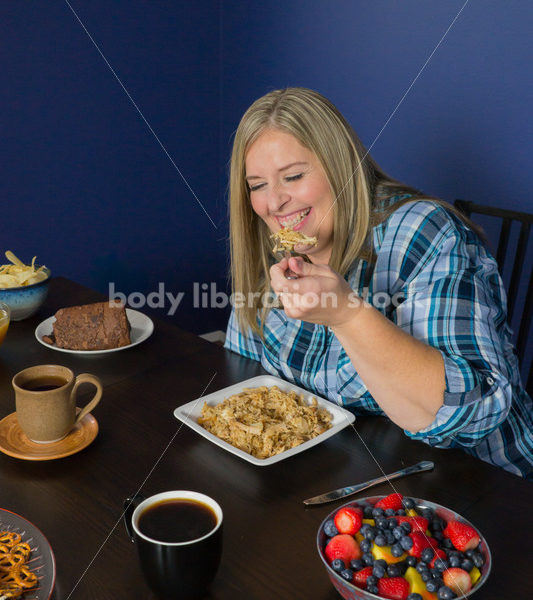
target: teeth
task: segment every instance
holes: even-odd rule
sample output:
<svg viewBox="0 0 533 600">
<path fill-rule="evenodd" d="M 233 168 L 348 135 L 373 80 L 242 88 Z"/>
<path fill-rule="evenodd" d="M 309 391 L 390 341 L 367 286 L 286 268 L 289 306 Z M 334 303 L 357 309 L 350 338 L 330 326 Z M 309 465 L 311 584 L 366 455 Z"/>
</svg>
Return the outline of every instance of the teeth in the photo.
<svg viewBox="0 0 533 600">
<path fill-rule="evenodd" d="M 309 213 L 311 209 L 309 208 L 295 215 L 289 219 L 280 219 L 280 222 L 283 227 L 293 227 L 303 220 Z"/>
</svg>

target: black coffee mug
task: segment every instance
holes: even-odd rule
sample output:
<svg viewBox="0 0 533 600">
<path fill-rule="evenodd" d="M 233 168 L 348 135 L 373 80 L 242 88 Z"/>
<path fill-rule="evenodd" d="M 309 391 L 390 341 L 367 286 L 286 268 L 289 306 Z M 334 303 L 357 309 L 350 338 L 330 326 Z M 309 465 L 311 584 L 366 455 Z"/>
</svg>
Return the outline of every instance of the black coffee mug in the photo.
<svg viewBox="0 0 533 600">
<path fill-rule="evenodd" d="M 142 571 L 149 586 L 155 594 L 162 598 L 175 599 L 184 599 L 201 598 L 215 577 L 220 561 L 222 550 L 222 509 L 216 501 L 203 494 L 191 491 L 169 491 L 154 495 L 146 499 L 139 495 L 124 500 L 124 520 L 127 532 L 131 540 L 136 544 Z"/>
</svg>

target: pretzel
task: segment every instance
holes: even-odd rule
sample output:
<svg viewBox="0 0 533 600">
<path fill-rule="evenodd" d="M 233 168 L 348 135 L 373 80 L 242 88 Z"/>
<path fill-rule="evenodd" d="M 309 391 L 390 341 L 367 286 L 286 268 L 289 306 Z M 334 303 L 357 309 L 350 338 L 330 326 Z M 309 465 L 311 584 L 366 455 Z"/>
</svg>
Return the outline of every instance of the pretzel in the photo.
<svg viewBox="0 0 533 600">
<path fill-rule="evenodd" d="M 14 557 L 21 557 L 19 562 L 26 562 L 31 554 L 31 547 L 26 542 L 22 542 L 12 548 L 11 549 L 10 554 Z"/>
<path fill-rule="evenodd" d="M 6 545 L 10 548 L 17 545 L 21 542 L 21 537 L 18 533 L 10 531 L 2 531 L 0 534 L 0 544 Z"/>
<path fill-rule="evenodd" d="M 15 583 L 8 584 L 0 584 L 0 600 L 7 600 L 11 598 L 18 598 L 22 594 L 24 590 L 19 586 Z"/>
<path fill-rule="evenodd" d="M 10 598 L 17 598 L 27 590 L 34 587 L 38 581 L 37 575 L 25 565 L 31 554 L 31 548 L 29 544 L 21 541 L 21 537 L 18 533 L 7 531 L 0 531 L 0 600 L 6 600 Z"/>
</svg>

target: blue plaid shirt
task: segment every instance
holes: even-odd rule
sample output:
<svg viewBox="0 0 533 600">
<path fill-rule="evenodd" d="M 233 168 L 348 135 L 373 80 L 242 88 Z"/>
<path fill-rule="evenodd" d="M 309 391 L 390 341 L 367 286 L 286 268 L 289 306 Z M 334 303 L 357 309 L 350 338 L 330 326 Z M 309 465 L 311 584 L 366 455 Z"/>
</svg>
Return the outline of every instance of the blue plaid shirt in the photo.
<svg viewBox="0 0 533 600">
<path fill-rule="evenodd" d="M 417 200 L 401 206 L 384 222 L 373 229 L 373 242 L 376 259 L 372 264 L 360 259 L 346 277 L 352 289 L 410 335 L 438 349 L 444 358 L 446 383 L 444 402 L 431 425 L 416 433 L 405 431 L 407 436 L 437 447 L 460 447 L 469 453 L 518 475 L 531 478 L 533 473 L 532 401 L 523 388 L 509 328 L 506 322 L 506 297 L 496 263 L 475 234 L 453 215 L 440 206 L 429 201 Z M 228 326 L 225 347 L 260 362 L 266 370 L 347 408 L 360 415 L 380 415 L 384 414 L 367 389 L 340 343 L 327 327 L 289 318 L 282 309 L 271 309 L 266 321 L 263 340 L 251 331 L 245 333 L 240 330 L 233 309 Z"/>
</svg>

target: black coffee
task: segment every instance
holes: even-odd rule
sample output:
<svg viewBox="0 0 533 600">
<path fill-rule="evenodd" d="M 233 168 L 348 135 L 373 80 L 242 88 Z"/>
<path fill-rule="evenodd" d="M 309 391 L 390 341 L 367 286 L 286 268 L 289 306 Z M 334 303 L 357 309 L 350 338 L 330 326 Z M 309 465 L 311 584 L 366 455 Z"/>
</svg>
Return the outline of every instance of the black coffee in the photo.
<svg viewBox="0 0 533 600">
<path fill-rule="evenodd" d="M 43 376 L 31 380 L 19 386 L 29 391 L 47 391 L 59 388 L 67 384 L 67 380 L 61 377 L 57 376 Z"/>
<path fill-rule="evenodd" d="M 184 499 L 164 500 L 153 504 L 141 513 L 138 523 L 138 529 L 146 536 L 154 540 L 173 543 L 180 542 L 186 542 L 200 538 L 207 534 L 214 529 L 217 523 L 217 517 L 211 507 L 199 501 Z"/>
</svg>

